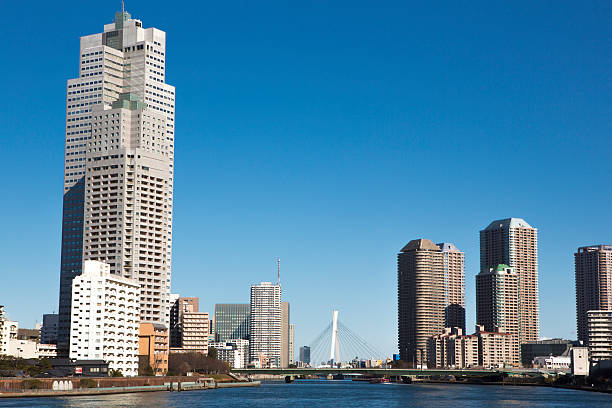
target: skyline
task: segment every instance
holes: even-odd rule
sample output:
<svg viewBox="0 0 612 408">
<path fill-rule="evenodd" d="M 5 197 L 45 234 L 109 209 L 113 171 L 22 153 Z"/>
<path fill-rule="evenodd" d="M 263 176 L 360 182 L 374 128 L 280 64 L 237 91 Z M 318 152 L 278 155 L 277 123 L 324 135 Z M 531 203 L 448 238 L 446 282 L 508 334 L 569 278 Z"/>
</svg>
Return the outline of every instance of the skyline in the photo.
<svg viewBox="0 0 612 408">
<path fill-rule="evenodd" d="M 328 9 L 330 20 L 351 11 L 346 34 L 329 26 L 318 27 L 317 9 L 299 16 L 312 44 L 287 22 L 272 19 L 282 13 L 298 18 L 281 5 L 269 16 L 258 6 L 261 25 L 247 21 L 249 5 L 238 11 L 242 32 L 227 9 L 218 23 L 207 13 L 205 58 L 193 52 L 200 27 L 181 27 L 178 9 L 157 15 L 140 1 L 126 5 L 135 18 L 169 33 L 167 79 L 178 88 L 173 273 L 172 293 L 201 297 L 202 311 L 213 312 L 215 303 L 247 303 L 249 285 L 276 278 L 276 258 L 283 259 L 283 298 L 292 304 L 292 320 L 296 325 L 296 347 L 307 345 L 325 327 L 330 310 L 339 309 L 348 327 L 360 327 L 364 293 L 373 309 L 360 335 L 389 354 L 397 347 L 395 291 L 397 253 L 409 240 L 421 238 L 452 243 L 465 252 L 467 328 L 473 327 L 475 314 L 475 275 L 478 271 L 478 232 L 495 219 L 521 217 L 539 230 L 541 336 L 576 338 L 573 254 L 580 246 L 609 244 L 610 219 L 605 217 L 611 190 L 596 183 L 610 172 L 605 158 L 610 146 L 607 110 L 611 105 L 603 68 L 610 56 L 610 40 L 575 30 L 575 47 L 565 47 L 553 30 L 530 46 L 523 37 L 508 44 L 509 53 L 492 49 L 494 39 L 477 39 L 477 33 L 503 34 L 485 23 L 461 32 L 485 50 L 444 47 L 452 38 L 422 24 L 414 30 L 421 40 L 432 34 L 430 52 L 422 44 L 409 57 L 395 54 L 417 44 L 395 34 L 407 34 L 388 10 Z M 5 67 L 6 75 L 28 81 L 30 88 L 9 87 L 5 138 L 11 151 L 3 165 L 4 173 L 26 175 L 4 181 L 17 199 L 2 204 L 9 232 L 2 244 L 8 283 L 0 295 L 10 317 L 29 326 L 57 308 L 61 205 L 59 170 L 62 166 L 66 80 L 74 76 L 79 37 L 99 30 L 118 11 L 109 6 L 79 5 L 49 21 L 43 4 L 31 16 L 29 23 L 63 27 L 56 36 L 64 49 L 40 50 L 54 65 Z M 590 17 L 591 26 L 576 24 L 590 33 L 612 13 L 605 9 L 602 16 L 571 15 L 576 19 Z M 370 42 L 359 24 L 374 19 L 386 17 L 391 25 L 369 24 Z M 28 38 L 23 26 L 10 21 L 8 33 Z M 27 51 L 10 43 L 8 52 L 27 60 Z M 602 49 L 582 47 L 586 39 L 597 39 Z M 511 55 L 519 45 L 527 47 L 525 56 Z M 563 22 L 553 18 L 545 23 L 560 30 Z M 455 57 L 460 63 L 453 72 L 445 70 Z M 205 75 L 193 73 L 195 58 Z M 30 305 L 22 301 L 25 293 L 32 297 Z M 34 289 L 26 274 L 40 283 Z M 553 10 L 567 18 L 570 10 Z M 549 54 L 539 55 L 544 42 Z M 252 28 L 252 38 L 240 36 Z M 480 62 L 470 66 L 469 56 Z M 525 26 L 524 19 L 513 24 Z"/>
</svg>

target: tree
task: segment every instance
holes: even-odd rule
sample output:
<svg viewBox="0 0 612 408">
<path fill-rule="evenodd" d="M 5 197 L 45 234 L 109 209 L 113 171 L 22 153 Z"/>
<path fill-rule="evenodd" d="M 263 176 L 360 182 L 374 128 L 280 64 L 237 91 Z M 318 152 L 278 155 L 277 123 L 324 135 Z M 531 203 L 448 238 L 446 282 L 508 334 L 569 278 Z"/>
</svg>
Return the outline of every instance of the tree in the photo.
<svg viewBox="0 0 612 408">
<path fill-rule="evenodd" d="M 121 370 L 110 370 L 110 376 L 113 377 L 123 377 Z"/>
<path fill-rule="evenodd" d="M 216 348 L 214 347 L 209 347 L 208 350 L 208 357 L 212 359 L 217 359 L 218 357 L 218 352 Z"/>
<path fill-rule="evenodd" d="M 49 370 L 53 368 L 53 367 L 51 363 L 48 358 L 44 358 L 40 360 L 39 366 L 41 370 L 42 371 Z"/>
<path fill-rule="evenodd" d="M 172 353 L 169 357 L 169 371 L 178 375 L 183 375 L 188 372 L 195 372 L 208 374 L 229 373 L 229 366 L 226 362 L 206 356 L 201 353 L 193 352 L 195 353 Z"/>
</svg>

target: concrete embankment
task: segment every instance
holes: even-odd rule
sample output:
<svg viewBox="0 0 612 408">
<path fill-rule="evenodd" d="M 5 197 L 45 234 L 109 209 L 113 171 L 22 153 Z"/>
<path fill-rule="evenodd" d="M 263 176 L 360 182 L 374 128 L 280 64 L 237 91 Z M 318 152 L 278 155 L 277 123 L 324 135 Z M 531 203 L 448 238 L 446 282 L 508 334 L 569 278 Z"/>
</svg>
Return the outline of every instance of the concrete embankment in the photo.
<svg viewBox="0 0 612 408">
<path fill-rule="evenodd" d="M 258 381 L 253 381 L 249 382 L 243 382 L 223 383 L 218 383 L 216 384 L 216 388 L 232 388 L 249 387 L 253 387 L 260 386 L 262 382 Z"/>
<path fill-rule="evenodd" d="M 77 389 L 60 391 L 46 390 L 26 390 L 19 392 L 0 393 L 0 398 L 21 398 L 44 397 L 76 396 L 99 395 L 133 393 L 148 392 L 156 392 L 167 391 L 167 386 L 160 386 L 127 387 L 100 388 L 90 389 Z"/>
<path fill-rule="evenodd" d="M 218 388 L 245 387 L 259 386 L 261 382 L 233 382 L 234 378 L 230 377 L 216 379 L 204 377 L 151 377 L 145 378 L 141 377 L 125 378 L 72 378 L 36 379 L 0 379 L 0 398 L 18 398 L 76 396 L 131 393 L 148 392 L 158 392 L 167 391 L 176 392 L 200 390 L 208 390 Z"/>
</svg>

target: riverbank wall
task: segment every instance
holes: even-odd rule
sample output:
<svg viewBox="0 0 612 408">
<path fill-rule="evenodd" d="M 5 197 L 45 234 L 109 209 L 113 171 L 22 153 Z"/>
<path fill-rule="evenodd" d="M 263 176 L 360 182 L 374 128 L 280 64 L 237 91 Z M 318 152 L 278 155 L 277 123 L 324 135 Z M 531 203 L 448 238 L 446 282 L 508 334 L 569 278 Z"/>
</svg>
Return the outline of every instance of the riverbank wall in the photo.
<svg viewBox="0 0 612 408">
<path fill-rule="evenodd" d="M 20 379 L 14 378 L 6 379 L 0 379 L 0 398 L 49 397 L 94 395 L 148 392 L 177 391 L 176 392 L 250 386 L 259 386 L 261 382 L 230 382 L 233 378 L 212 378 L 196 376 L 175 376 L 171 377 L 137 377 L 115 378 L 106 377 L 92 378 L 75 378 L 77 377 L 40 379 L 32 378 Z"/>
</svg>

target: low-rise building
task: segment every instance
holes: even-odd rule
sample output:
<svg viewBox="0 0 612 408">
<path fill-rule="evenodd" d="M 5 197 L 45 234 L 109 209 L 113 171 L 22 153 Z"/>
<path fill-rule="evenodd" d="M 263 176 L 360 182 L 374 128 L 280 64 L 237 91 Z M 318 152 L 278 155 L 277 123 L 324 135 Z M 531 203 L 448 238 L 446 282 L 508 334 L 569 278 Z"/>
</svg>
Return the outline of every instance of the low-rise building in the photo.
<svg viewBox="0 0 612 408">
<path fill-rule="evenodd" d="M 515 364 L 515 358 L 514 339 L 507 333 L 485 331 L 481 325 L 476 325 L 476 332 L 472 335 L 463 335 L 461 328 L 446 328 L 444 332 L 428 339 L 427 362 L 429 367 L 451 367 L 455 368 L 488 367 L 496 367 Z"/>
<path fill-rule="evenodd" d="M 35 341 L 27 340 L 22 340 L 17 338 L 9 339 L 8 346 L 8 351 L 6 354 L 14 357 L 26 359 L 34 359 L 38 358 L 37 348 L 37 344 Z"/>
<path fill-rule="evenodd" d="M 153 371 L 154 375 L 158 376 L 167 374 L 168 368 L 169 342 L 169 335 L 168 330 L 164 325 L 151 323 L 141 323 L 139 327 L 138 341 L 139 349 L 138 347 L 139 360 L 149 365 Z"/>
<path fill-rule="evenodd" d="M 603 360 L 608 360 L 612 359 L 612 310 L 591 310 L 587 312 L 588 340 L 588 346 L 591 363 L 596 363 Z"/>
<path fill-rule="evenodd" d="M 572 375 L 577 376 L 589 376 L 590 366 L 588 351 L 588 347 L 573 347 L 570 352 L 571 360 L 571 369 Z"/>
<path fill-rule="evenodd" d="M 69 358 L 51 358 L 50 361 L 52 369 L 47 372 L 54 377 L 65 377 L 69 376 L 88 377 L 104 377 L 109 375 L 109 363 L 103 360 L 73 360 Z"/>
<path fill-rule="evenodd" d="M 41 344 L 37 344 L 37 352 L 38 358 L 53 358 L 57 357 L 57 345 L 55 344 L 47 344 L 39 343 Z"/>
<path fill-rule="evenodd" d="M 479 337 L 476 335 L 465 335 L 456 338 L 454 341 L 455 366 L 456 368 L 465 369 L 479 366 Z"/>
<path fill-rule="evenodd" d="M 79 360 L 105 360 L 109 365 L 109 369 L 119 371 L 125 376 L 138 376 L 138 343 L 140 282 L 110 273 L 110 266 L 103 262 L 87 260 L 83 264 L 83 273 L 75 277 L 72 284 L 72 298 L 69 358 Z"/>
<path fill-rule="evenodd" d="M 463 335 L 462 329 L 457 327 L 445 328 L 443 333 L 429 337 L 427 344 L 427 363 L 429 368 L 440 367 L 452 367 L 456 365 L 457 356 L 456 352 L 461 353 L 461 350 L 456 350 L 456 342 L 455 340 Z"/>
<path fill-rule="evenodd" d="M 533 366 L 537 368 L 544 368 L 550 370 L 569 371 L 571 367 L 571 358 L 568 356 L 539 356 L 534 358 L 533 362 Z"/>
<path fill-rule="evenodd" d="M 217 359 L 227 362 L 231 368 L 246 368 L 248 363 L 249 353 L 249 341 L 242 339 L 232 339 L 225 342 L 218 342 L 210 343 L 209 347 L 217 349 Z"/>
<path fill-rule="evenodd" d="M 521 364 L 525 367 L 531 367 L 535 358 L 541 356 L 565 356 L 569 355 L 569 351 L 573 346 L 578 345 L 578 342 L 570 340 L 556 338 L 554 339 L 550 339 L 528 342 L 521 345 Z"/>
<path fill-rule="evenodd" d="M 476 334 L 479 338 L 479 365 L 486 368 L 493 367 L 502 367 L 506 365 L 513 365 L 517 363 L 515 338 L 510 333 L 496 332 L 486 332 L 481 326 L 477 326 L 477 330 Z"/>
</svg>

